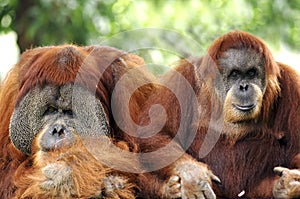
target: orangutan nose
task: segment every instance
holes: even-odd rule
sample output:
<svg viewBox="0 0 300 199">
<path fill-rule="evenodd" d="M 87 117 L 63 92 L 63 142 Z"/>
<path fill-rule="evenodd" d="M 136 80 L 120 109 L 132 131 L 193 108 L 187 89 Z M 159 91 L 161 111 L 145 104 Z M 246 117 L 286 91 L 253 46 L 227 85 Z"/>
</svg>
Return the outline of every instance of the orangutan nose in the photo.
<svg viewBox="0 0 300 199">
<path fill-rule="evenodd" d="M 41 132 L 42 134 L 39 141 L 40 145 L 43 151 L 47 151 L 52 150 L 63 147 L 67 146 L 73 143 L 75 139 L 72 128 L 68 127 L 63 123 L 61 123 L 57 122 L 48 126 Z"/>
</svg>

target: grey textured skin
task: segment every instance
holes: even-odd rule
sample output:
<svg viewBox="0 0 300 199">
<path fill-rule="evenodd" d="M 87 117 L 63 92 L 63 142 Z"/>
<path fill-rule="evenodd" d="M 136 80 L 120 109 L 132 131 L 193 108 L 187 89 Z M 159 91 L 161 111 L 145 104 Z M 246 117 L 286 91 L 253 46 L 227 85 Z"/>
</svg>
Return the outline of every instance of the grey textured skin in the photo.
<svg viewBox="0 0 300 199">
<path fill-rule="evenodd" d="M 64 125 L 69 128 L 75 130 L 79 136 L 90 136 L 109 135 L 108 119 L 100 102 L 91 92 L 80 86 L 69 83 L 60 87 L 52 85 L 47 85 L 43 88 L 36 87 L 29 92 L 21 101 L 15 109 L 11 119 L 10 128 L 10 137 L 16 148 L 26 154 L 31 154 L 31 147 L 34 137 L 41 131 L 48 127 L 49 124 L 54 124 L 58 121 L 64 121 Z"/>
<path fill-rule="evenodd" d="M 260 54 L 250 49 L 228 49 L 222 56 L 218 61 L 218 65 L 221 65 L 224 70 L 220 71 L 222 75 L 221 80 L 224 84 L 219 84 L 225 86 L 225 89 L 221 88 L 217 89 L 222 92 L 223 100 L 230 88 L 234 87 L 236 95 L 240 95 L 238 91 L 241 84 L 248 84 L 251 89 L 251 84 L 254 84 L 261 88 L 263 94 L 265 92 L 266 84 L 265 69 L 264 64 L 265 66 L 263 55 Z M 256 73 L 252 78 L 249 72 L 251 69 L 255 69 Z M 231 75 L 233 71 L 237 72 L 235 76 Z M 252 96 L 251 93 L 248 94 L 251 96 L 246 96 L 248 97 Z M 220 87 L 218 84 L 215 86 Z"/>
</svg>

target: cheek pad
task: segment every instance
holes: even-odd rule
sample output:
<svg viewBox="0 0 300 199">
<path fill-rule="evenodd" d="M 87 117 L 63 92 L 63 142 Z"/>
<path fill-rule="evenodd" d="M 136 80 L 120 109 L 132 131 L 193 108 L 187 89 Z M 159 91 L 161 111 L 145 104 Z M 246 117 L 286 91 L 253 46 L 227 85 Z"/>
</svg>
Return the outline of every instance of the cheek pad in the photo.
<svg viewBox="0 0 300 199">
<path fill-rule="evenodd" d="M 75 128 L 78 134 L 83 138 L 86 136 L 90 137 L 95 136 L 101 136 L 105 135 L 109 136 L 111 132 L 109 131 L 109 127 L 108 118 L 106 114 L 100 101 L 89 91 L 78 85 L 74 85 L 73 89 L 72 98 L 72 107 L 74 114 Z"/>
<path fill-rule="evenodd" d="M 48 101 L 46 96 L 54 95 L 54 87 L 47 86 L 42 91 L 40 88 L 36 87 L 28 93 L 25 96 L 20 102 L 15 109 L 11 118 L 10 127 L 10 138 L 15 147 L 24 153 L 30 155 L 31 151 L 31 147 L 32 141 L 37 133 L 42 129 L 43 125 L 43 114 L 47 107 Z"/>
</svg>

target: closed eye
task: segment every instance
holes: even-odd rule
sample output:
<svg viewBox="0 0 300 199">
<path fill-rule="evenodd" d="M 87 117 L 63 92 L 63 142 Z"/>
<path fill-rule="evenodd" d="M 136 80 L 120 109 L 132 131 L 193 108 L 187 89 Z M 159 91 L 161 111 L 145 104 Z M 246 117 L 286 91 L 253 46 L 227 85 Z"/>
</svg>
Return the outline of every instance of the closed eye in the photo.
<svg viewBox="0 0 300 199">
<path fill-rule="evenodd" d="M 49 106 L 44 113 L 44 115 L 49 115 L 57 112 L 57 109 L 55 107 L 51 106 Z"/>
<path fill-rule="evenodd" d="M 71 110 L 63 110 L 63 113 L 66 115 L 73 116 L 73 111 Z"/>
</svg>

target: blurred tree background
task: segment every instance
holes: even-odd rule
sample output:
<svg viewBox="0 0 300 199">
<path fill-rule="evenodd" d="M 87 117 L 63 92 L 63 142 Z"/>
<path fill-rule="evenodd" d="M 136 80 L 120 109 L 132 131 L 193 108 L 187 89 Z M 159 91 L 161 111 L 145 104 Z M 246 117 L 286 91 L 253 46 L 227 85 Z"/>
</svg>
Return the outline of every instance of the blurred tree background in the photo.
<svg viewBox="0 0 300 199">
<path fill-rule="evenodd" d="M 172 47 L 180 43 L 178 35 L 186 35 L 203 47 L 199 51 L 200 55 L 215 38 L 231 30 L 236 29 L 247 31 L 262 38 L 274 49 L 278 49 L 282 45 L 287 46 L 289 49 L 299 51 L 300 47 L 300 0 L 259 0 L 192 0 L 120 0 L 0 0 L 0 33 L 6 33 L 14 30 L 17 34 L 17 43 L 21 52 L 31 47 L 72 43 L 81 45 L 98 44 L 108 38 L 112 38 L 118 33 L 139 28 L 153 27 L 176 31 L 178 34 L 166 35 L 166 31 L 156 31 L 157 34 L 123 34 L 118 38 L 110 40 L 109 44 L 122 49 L 129 49 L 133 42 L 141 42 L 144 44 L 134 44 L 143 46 L 147 44 Z M 183 44 L 177 46 L 184 55 L 188 53 L 189 46 Z M 165 55 L 160 55 L 164 59 Z"/>
</svg>

